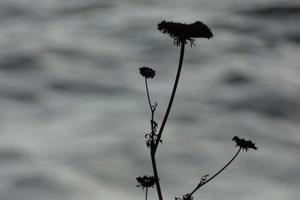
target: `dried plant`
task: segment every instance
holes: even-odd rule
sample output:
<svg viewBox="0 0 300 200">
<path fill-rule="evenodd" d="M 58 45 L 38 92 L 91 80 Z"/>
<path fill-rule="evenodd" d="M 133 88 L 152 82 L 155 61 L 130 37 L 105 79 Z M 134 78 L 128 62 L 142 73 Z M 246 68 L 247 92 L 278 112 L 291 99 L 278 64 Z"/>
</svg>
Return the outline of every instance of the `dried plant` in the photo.
<svg viewBox="0 0 300 200">
<path fill-rule="evenodd" d="M 176 46 L 180 46 L 180 54 L 176 77 L 172 91 L 166 111 L 160 126 L 158 124 L 154 118 L 158 102 L 152 103 L 148 83 L 148 79 L 153 79 L 156 75 L 155 70 L 149 67 L 143 67 L 139 68 L 140 73 L 144 78 L 148 103 L 151 115 L 150 123 L 151 131 L 145 134 L 146 144 L 150 151 L 151 161 L 154 176 L 149 176 L 137 177 L 138 184 L 137 187 L 142 187 L 142 189 L 146 189 L 145 199 L 147 200 L 148 188 L 156 187 L 159 200 L 163 200 L 163 198 L 156 160 L 156 154 L 158 147 L 162 142 L 162 134 L 164 130 L 174 99 L 182 67 L 184 55 L 185 46 L 189 41 L 191 47 L 195 46 L 195 38 L 205 38 L 209 39 L 213 37 L 213 35 L 209 27 L 200 21 L 196 21 L 195 23 L 189 24 L 162 21 L 162 22 L 158 24 L 158 30 L 168 35 L 173 39 Z M 235 136 L 231 139 L 236 142 L 237 151 L 231 159 L 218 171 L 212 176 L 208 174 L 201 177 L 196 187 L 189 193 L 184 194 L 182 197 L 175 197 L 175 200 L 193 200 L 193 194 L 200 188 L 209 182 L 213 179 L 229 166 L 242 150 L 248 151 L 250 149 L 258 150 L 255 144 L 250 140 L 241 139 L 237 136 Z"/>
</svg>

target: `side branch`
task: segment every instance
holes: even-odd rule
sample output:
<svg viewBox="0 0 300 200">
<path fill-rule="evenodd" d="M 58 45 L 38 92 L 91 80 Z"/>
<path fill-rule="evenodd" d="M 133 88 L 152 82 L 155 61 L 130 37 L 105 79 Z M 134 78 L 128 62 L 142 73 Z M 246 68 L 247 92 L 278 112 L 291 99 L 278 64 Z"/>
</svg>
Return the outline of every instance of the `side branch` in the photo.
<svg viewBox="0 0 300 200">
<path fill-rule="evenodd" d="M 206 184 L 216 177 L 218 175 L 229 166 L 238 155 L 240 153 L 241 149 L 241 146 L 236 153 L 230 161 L 222 168 L 210 178 L 204 182 L 197 185 L 197 186 L 190 194 L 189 192 L 189 196 L 192 196 L 198 189 Z"/>
</svg>

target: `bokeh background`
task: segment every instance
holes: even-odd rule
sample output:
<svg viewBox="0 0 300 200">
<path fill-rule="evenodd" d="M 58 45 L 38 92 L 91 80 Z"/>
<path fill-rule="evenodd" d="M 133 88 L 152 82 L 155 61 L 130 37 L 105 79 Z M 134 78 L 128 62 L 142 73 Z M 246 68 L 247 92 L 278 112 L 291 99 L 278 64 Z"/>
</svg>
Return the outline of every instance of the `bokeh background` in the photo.
<svg viewBox="0 0 300 200">
<path fill-rule="evenodd" d="M 149 153 L 145 145 L 144 135 L 149 129 L 149 114 L 143 79 L 138 72 L 138 68 L 145 65 L 155 68 L 158 74 L 150 83 L 152 99 L 158 102 L 156 121 L 161 121 L 170 93 L 178 62 L 179 48 L 173 45 L 172 39 L 156 30 L 156 26 L 162 19 L 190 23 L 200 20 L 209 25 L 215 35 L 212 40 L 197 40 L 194 48 L 187 47 L 183 70 L 174 106 L 163 136 L 164 145 L 159 146 L 157 159 L 163 193 L 167 200 L 190 192 L 202 176 L 216 172 L 236 151 L 231 138 L 236 135 L 256 141 L 259 151 L 242 152 L 238 158 L 228 169 L 195 195 L 194 199 L 219 200 L 241 199 L 246 200 L 296 200 L 300 195 L 300 132 L 300 4 L 299 0 L 184 0 L 0 0 L 0 200 L 97 200 L 108 199 L 139 200 L 144 198 L 144 192 L 136 186 L 135 177 L 152 174 Z M 150 189 L 149 199 L 156 199 L 155 189 Z"/>
</svg>

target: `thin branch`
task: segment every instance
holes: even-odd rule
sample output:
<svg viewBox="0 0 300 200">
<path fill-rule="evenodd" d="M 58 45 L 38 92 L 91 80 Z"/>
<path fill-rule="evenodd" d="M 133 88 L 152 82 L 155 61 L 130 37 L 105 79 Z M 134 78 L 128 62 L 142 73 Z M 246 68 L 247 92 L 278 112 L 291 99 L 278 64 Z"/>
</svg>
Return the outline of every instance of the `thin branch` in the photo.
<svg viewBox="0 0 300 200">
<path fill-rule="evenodd" d="M 216 177 L 218 175 L 230 165 L 240 152 L 241 150 L 241 146 L 236 153 L 230 161 L 222 168 L 215 174 L 210 178 L 208 180 L 201 184 L 196 185 L 198 186 L 188 195 L 192 196 L 198 189 L 206 184 Z"/>
<path fill-rule="evenodd" d="M 145 200 L 147 200 L 148 192 L 148 187 L 146 187 L 145 198 Z"/>
<path fill-rule="evenodd" d="M 145 83 L 147 98 L 149 106 L 151 113 L 151 118 L 150 122 L 151 130 L 151 137 L 152 137 L 151 139 L 152 143 L 154 143 L 154 138 L 153 138 L 155 133 L 154 126 L 154 115 L 155 109 L 152 104 L 151 102 L 149 89 L 147 79 L 145 76 Z M 153 144 L 151 144 L 151 149 L 153 145 Z"/>
<path fill-rule="evenodd" d="M 166 123 L 172 106 L 176 91 L 180 75 L 183 61 L 184 55 L 185 45 L 186 41 L 182 39 L 181 42 L 181 46 L 179 62 L 178 68 L 174 84 L 170 99 L 168 104 L 167 109 L 165 114 L 161 125 L 158 134 L 157 141 L 155 144 L 154 150 L 154 154 L 155 154 L 160 140 Z"/>
<path fill-rule="evenodd" d="M 145 84 L 147 96 L 148 102 L 151 112 L 153 112 L 153 110 L 150 97 L 148 85 L 146 76 L 145 79 Z"/>
</svg>

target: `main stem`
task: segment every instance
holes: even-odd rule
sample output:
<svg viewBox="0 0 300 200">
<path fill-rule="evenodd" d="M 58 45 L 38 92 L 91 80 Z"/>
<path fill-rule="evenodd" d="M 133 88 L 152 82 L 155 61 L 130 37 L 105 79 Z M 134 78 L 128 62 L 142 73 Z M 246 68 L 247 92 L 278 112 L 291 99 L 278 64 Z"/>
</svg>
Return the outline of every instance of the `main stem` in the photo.
<svg viewBox="0 0 300 200">
<path fill-rule="evenodd" d="M 170 99 L 168 104 L 167 109 L 165 114 L 160 128 L 157 137 L 157 139 L 153 147 L 151 147 L 151 157 L 153 172 L 156 179 L 156 186 L 159 200 L 163 200 L 159 179 L 155 156 L 158 145 L 161 138 L 162 133 L 164 129 L 166 123 L 173 103 L 176 91 L 179 80 L 180 75 L 182 67 L 184 55 L 185 45 L 186 40 L 182 40 L 181 42 L 181 46 L 179 62 L 178 68 L 174 84 Z"/>
<path fill-rule="evenodd" d="M 156 155 L 151 152 L 151 158 L 153 171 L 155 178 L 156 182 L 156 186 L 159 200 L 163 200 L 163 198 L 160 185 L 158 173 L 157 168 L 155 156 Z"/>
<path fill-rule="evenodd" d="M 241 150 L 241 146 L 236 153 L 230 161 L 222 168 L 215 174 L 210 178 L 202 184 L 197 186 L 190 194 L 190 196 L 194 194 L 192 193 L 195 193 L 198 189 L 206 184 L 216 177 L 218 175 L 230 165 L 240 152 Z"/>
</svg>

